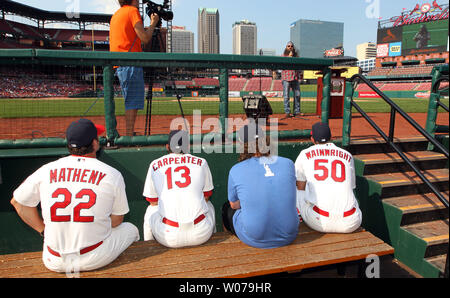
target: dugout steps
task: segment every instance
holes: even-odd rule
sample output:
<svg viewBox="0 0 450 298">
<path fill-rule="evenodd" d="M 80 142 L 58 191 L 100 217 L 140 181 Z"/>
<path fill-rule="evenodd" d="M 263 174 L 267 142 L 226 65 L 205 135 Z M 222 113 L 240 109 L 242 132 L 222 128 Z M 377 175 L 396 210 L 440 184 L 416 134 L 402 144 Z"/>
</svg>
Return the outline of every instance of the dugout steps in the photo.
<svg viewBox="0 0 450 298">
<path fill-rule="evenodd" d="M 379 225 L 382 218 L 385 222 L 386 234 L 382 237 L 395 248 L 395 257 L 414 271 L 425 277 L 438 277 L 444 270 L 448 248 L 449 228 L 448 224 L 449 214 L 448 210 L 444 205 L 422 180 L 417 175 L 382 139 L 372 138 L 351 141 L 349 149 L 357 160 L 364 162 L 364 176 L 369 182 L 369 187 L 370 198 L 379 200 L 381 204 L 372 202 L 362 206 L 367 211 L 362 213 L 369 217 L 366 222 L 367 227 Z M 422 137 L 412 138 L 394 138 L 394 142 L 403 150 L 408 157 L 449 201 L 449 179 L 448 160 L 441 152 L 427 151 L 428 141 Z M 370 213 L 376 213 L 377 217 L 371 215 Z"/>
</svg>

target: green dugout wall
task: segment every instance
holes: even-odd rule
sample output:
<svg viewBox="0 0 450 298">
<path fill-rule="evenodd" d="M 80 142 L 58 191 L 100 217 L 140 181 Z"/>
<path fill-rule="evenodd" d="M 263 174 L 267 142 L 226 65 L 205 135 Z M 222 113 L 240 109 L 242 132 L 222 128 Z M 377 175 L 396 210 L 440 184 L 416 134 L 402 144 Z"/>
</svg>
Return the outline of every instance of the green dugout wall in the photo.
<svg viewBox="0 0 450 298">
<path fill-rule="evenodd" d="M 167 141 L 167 135 L 136 136 L 132 137 L 119 136 L 116 129 L 117 123 L 115 108 L 113 84 L 113 66 L 140 66 L 150 68 L 188 68 L 217 69 L 219 74 L 219 117 L 222 137 L 228 129 L 228 74 L 230 69 L 290 69 L 322 71 L 325 75 L 323 93 L 321 122 L 328 122 L 328 113 L 330 90 L 332 61 L 328 59 L 295 58 L 260 56 L 199 54 L 155 53 L 125 53 L 41 50 L 27 49 L 25 50 L 0 50 L 0 65 L 6 66 L 23 65 L 46 65 L 96 66 L 103 74 L 105 123 L 107 130 L 107 139 L 101 137 L 101 143 L 118 145 L 118 149 L 112 146 L 100 153 L 99 159 L 119 170 L 124 175 L 130 211 L 125 220 L 133 223 L 139 228 L 142 236 L 142 223 L 144 214 L 148 204 L 142 197 L 143 185 L 150 162 L 166 153 L 164 145 Z M 30 139 L 0 140 L 0 254 L 42 250 L 42 238 L 20 219 L 10 204 L 14 189 L 29 175 L 44 164 L 67 155 L 66 142 L 64 138 L 38 138 Z M 221 151 L 210 154 L 204 152 L 195 155 L 205 158 L 208 162 L 213 176 L 215 189 L 212 198 L 216 211 L 217 230 L 222 230 L 220 211 L 223 204 L 227 199 L 227 186 L 228 172 L 237 161 L 238 153 L 227 153 L 224 146 Z M 279 155 L 295 160 L 301 150 L 311 144 L 307 142 L 303 143 L 297 139 L 309 138 L 310 130 L 299 130 L 295 131 L 280 131 L 278 136 L 279 142 L 278 151 Z M 195 139 L 203 136 L 191 136 Z M 297 140 L 293 143 L 286 140 Z"/>
<path fill-rule="evenodd" d="M 69 154 L 66 148 L 36 148 L 34 149 L 8 149 L 0 150 L 0 180 L 0 193 L 2 194 L 0 202 L 0 254 L 33 251 L 42 250 L 42 239 L 35 231 L 23 223 L 10 204 L 14 189 L 29 175 L 44 164 Z M 148 203 L 142 196 L 144 182 L 150 162 L 166 153 L 164 146 L 154 146 L 150 147 L 132 147 L 100 151 L 99 159 L 119 170 L 125 178 L 127 196 L 129 201 L 130 211 L 126 216 L 125 220 L 133 223 L 139 228 L 142 240 L 142 229 L 143 219 Z M 215 208 L 216 214 L 216 224 L 218 232 L 222 230 L 221 207 L 227 199 L 227 189 L 228 173 L 232 166 L 237 163 L 238 153 L 226 153 L 224 149 L 221 153 L 212 153 L 208 154 L 203 152 L 195 155 L 205 158 L 208 162 L 212 173 L 214 185 L 214 192 L 211 200 Z M 300 151 L 310 146 L 311 142 L 307 141 L 284 142 L 280 141 L 278 148 L 278 154 L 295 161 Z M 236 151 L 234 145 L 230 150 Z"/>
</svg>

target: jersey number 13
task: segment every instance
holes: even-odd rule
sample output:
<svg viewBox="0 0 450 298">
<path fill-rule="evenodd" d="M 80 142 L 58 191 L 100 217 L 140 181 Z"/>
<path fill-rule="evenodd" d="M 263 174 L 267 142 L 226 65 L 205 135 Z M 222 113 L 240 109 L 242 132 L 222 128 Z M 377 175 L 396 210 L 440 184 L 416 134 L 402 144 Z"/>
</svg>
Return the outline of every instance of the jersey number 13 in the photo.
<svg viewBox="0 0 450 298">
<path fill-rule="evenodd" d="M 174 181 L 175 185 L 179 187 L 180 188 L 184 188 L 190 185 L 191 183 L 190 170 L 188 167 L 184 166 L 179 166 L 173 170 L 173 172 L 181 172 L 181 177 L 180 181 Z M 165 171 L 165 173 L 167 180 L 167 187 L 169 190 L 173 188 L 172 170 L 171 166 Z"/>
</svg>

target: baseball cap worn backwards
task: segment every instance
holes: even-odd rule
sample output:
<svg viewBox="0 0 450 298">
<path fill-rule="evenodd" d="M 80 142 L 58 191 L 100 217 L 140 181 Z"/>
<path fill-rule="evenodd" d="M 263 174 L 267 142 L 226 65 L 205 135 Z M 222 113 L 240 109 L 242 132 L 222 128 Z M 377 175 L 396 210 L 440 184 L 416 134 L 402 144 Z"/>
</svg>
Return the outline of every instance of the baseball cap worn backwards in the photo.
<svg viewBox="0 0 450 298">
<path fill-rule="evenodd" d="M 96 125 L 91 121 L 87 119 L 82 118 L 71 123 L 66 131 L 67 144 L 72 148 L 79 148 L 84 147 L 90 145 L 93 140 L 99 135 L 103 133 L 105 130 L 104 126 L 100 125 Z"/>
<path fill-rule="evenodd" d="M 320 122 L 316 122 L 312 127 L 312 136 L 316 142 L 326 142 L 330 140 L 331 138 L 331 132 L 329 127 L 328 124 Z"/>
<path fill-rule="evenodd" d="M 187 132 L 182 130 L 171 130 L 168 137 L 168 143 L 172 151 L 178 153 L 181 151 L 186 152 L 187 146 L 189 142 L 189 136 Z"/>
</svg>

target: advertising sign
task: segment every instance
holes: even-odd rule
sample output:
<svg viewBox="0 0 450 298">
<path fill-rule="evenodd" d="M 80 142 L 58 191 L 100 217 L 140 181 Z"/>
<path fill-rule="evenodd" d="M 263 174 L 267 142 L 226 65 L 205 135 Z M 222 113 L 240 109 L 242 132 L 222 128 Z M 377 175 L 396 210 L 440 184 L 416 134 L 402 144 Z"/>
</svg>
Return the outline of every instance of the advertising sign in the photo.
<svg viewBox="0 0 450 298">
<path fill-rule="evenodd" d="M 389 56 L 392 57 L 397 56 L 401 56 L 402 52 L 402 42 L 394 42 L 389 44 Z"/>
<path fill-rule="evenodd" d="M 377 57 L 387 57 L 389 54 L 389 44 L 378 44 L 377 47 Z"/>
</svg>

